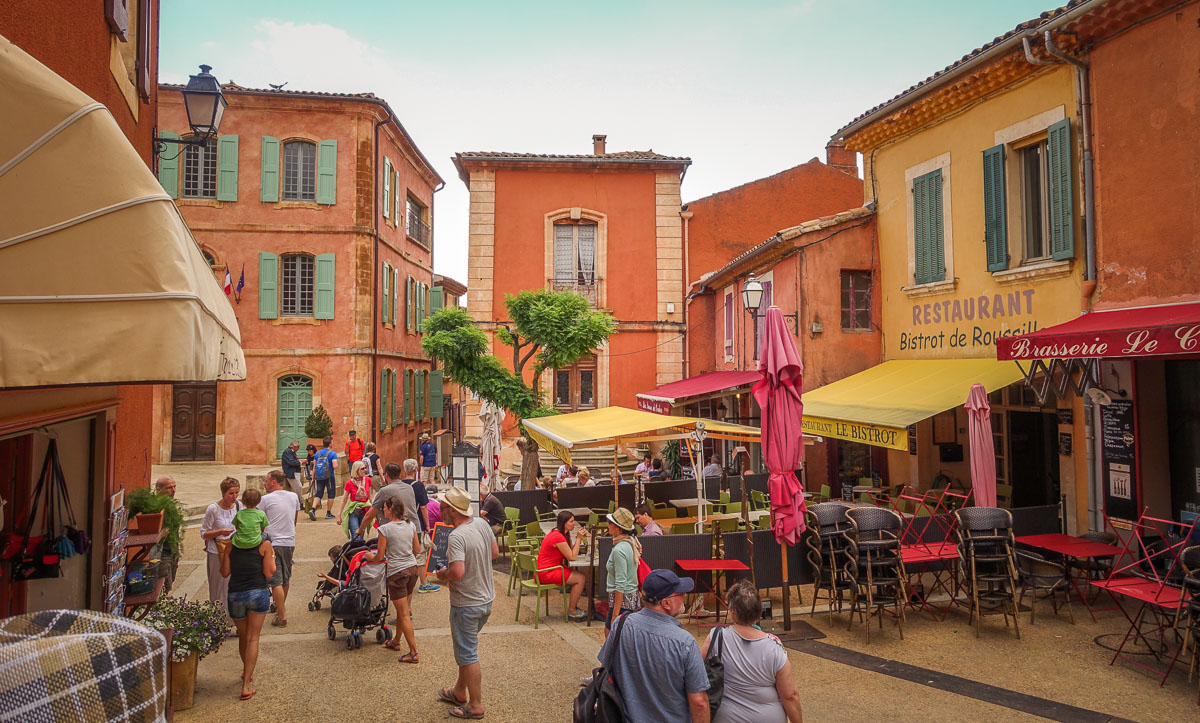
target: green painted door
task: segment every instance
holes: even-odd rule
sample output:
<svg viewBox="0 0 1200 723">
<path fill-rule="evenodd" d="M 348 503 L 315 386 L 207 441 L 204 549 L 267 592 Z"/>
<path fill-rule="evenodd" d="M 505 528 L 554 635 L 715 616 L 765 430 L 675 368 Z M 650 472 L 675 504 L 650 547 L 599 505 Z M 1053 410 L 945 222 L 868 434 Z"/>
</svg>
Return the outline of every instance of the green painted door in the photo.
<svg viewBox="0 0 1200 723">
<path fill-rule="evenodd" d="M 291 375 L 281 378 L 278 383 L 277 444 L 276 456 L 280 456 L 292 441 L 299 440 L 303 449 L 306 436 L 304 430 L 305 422 L 312 409 L 312 379 L 298 375 Z"/>
</svg>

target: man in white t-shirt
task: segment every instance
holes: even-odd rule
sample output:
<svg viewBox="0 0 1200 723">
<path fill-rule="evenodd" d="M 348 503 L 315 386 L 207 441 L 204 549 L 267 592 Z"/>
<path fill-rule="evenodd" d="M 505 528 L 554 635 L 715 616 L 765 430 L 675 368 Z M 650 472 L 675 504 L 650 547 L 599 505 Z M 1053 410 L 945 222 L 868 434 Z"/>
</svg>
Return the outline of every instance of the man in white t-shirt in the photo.
<svg viewBox="0 0 1200 723">
<path fill-rule="evenodd" d="M 268 581 L 277 614 L 271 624 L 275 627 L 287 627 L 285 603 L 290 584 L 295 544 L 296 521 L 300 508 L 298 497 L 288 488 L 286 478 L 282 470 L 271 470 L 266 476 L 263 484 L 266 491 L 257 507 L 269 518 L 266 532 L 275 551 L 276 572 Z"/>
</svg>

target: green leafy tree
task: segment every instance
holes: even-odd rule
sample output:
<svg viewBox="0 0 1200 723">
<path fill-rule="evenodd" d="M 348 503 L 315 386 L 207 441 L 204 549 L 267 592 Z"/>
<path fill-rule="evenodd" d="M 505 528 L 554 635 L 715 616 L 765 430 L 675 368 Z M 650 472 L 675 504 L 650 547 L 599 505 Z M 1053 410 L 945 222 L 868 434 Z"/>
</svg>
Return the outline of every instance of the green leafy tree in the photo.
<svg viewBox="0 0 1200 723">
<path fill-rule="evenodd" d="M 546 370 L 569 366 L 605 343 L 617 326 L 609 311 L 592 309 L 585 298 L 571 291 L 525 290 L 505 297 L 509 321 L 500 324 L 496 332 L 497 339 L 512 349 L 511 371 L 492 353 L 488 336 L 476 326 L 464 308 L 446 307 L 426 320 L 422 345 L 425 353 L 442 364 L 445 371 L 452 379 L 521 419 L 552 415 L 556 411 L 542 402 L 541 375 Z M 526 434 L 522 460 L 522 484 L 527 487 L 536 480 L 538 444 Z"/>
</svg>

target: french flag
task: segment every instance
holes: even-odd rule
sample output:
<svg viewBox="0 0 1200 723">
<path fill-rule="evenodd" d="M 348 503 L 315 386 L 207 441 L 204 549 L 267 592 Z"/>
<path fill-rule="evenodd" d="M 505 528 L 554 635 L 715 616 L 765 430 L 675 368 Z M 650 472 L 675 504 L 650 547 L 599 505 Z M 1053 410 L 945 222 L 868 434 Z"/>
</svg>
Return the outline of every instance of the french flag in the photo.
<svg viewBox="0 0 1200 723">
<path fill-rule="evenodd" d="M 232 295 L 233 288 L 232 281 L 230 273 L 228 266 L 226 266 L 225 272 L 224 291 L 227 296 Z"/>
</svg>

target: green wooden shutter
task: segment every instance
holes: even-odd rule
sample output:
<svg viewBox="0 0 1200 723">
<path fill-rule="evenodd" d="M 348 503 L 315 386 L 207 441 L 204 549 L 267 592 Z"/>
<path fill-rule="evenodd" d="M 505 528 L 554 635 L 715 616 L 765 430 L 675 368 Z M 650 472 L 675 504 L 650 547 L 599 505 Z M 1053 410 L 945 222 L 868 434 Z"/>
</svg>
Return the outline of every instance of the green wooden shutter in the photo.
<svg viewBox="0 0 1200 723">
<path fill-rule="evenodd" d="M 177 199 L 179 195 L 179 157 L 185 147 L 177 144 L 167 144 L 168 152 L 159 156 L 159 165 L 158 178 L 165 192 L 173 199 Z M 162 138 L 179 139 L 179 134 L 169 131 L 163 131 L 159 134 Z M 174 153 L 177 148 L 180 153 Z M 168 158 L 168 154 L 173 156 Z"/>
<path fill-rule="evenodd" d="M 413 330 L 415 314 L 414 305 L 415 296 L 414 289 L 414 281 L 412 277 L 408 275 L 406 286 L 406 328 L 409 332 Z"/>
<path fill-rule="evenodd" d="M 388 374 L 387 368 L 380 371 L 379 392 L 379 402 L 378 429 L 383 432 L 387 427 L 387 414 L 384 405 L 387 398 Z"/>
<path fill-rule="evenodd" d="M 217 145 L 217 193 L 216 197 L 218 201 L 237 201 L 238 189 L 238 147 L 239 137 L 235 135 L 223 135 L 218 138 Z"/>
<path fill-rule="evenodd" d="M 409 423 L 412 419 L 412 410 L 413 406 L 412 391 L 412 373 L 408 370 L 403 370 L 403 377 L 404 414 L 403 419 L 405 424 Z"/>
<path fill-rule="evenodd" d="M 337 145 L 337 139 L 332 140 L 323 140 L 318 143 L 318 157 L 316 200 L 319 204 L 332 205 L 336 203 Z"/>
<path fill-rule="evenodd" d="M 279 173 L 280 161 L 280 141 L 276 138 L 263 135 L 261 153 L 260 196 L 261 202 L 278 202 L 280 187 Z"/>
<path fill-rule="evenodd" d="M 985 218 L 985 237 L 987 268 L 989 272 L 1007 270 L 1009 257 L 1007 243 L 1005 161 L 1004 145 L 1001 144 L 983 151 L 984 210 Z"/>
<path fill-rule="evenodd" d="M 431 316 L 439 311 L 443 308 L 443 287 L 438 286 L 431 289 L 429 298 L 430 302 L 429 307 L 429 315 Z"/>
<path fill-rule="evenodd" d="M 259 281 L 258 285 L 259 305 L 259 319 L 278 319 L 278 270 L 279 258 L 276 254 L 269 252 L 259 252 Z"/>
<path fill-rule="evenodd" d="M 397 426 L 401 424 L 401 408 L 397 404 L 397 376 L 394 369 L 391 374 L 391 378 L 390 401 L 393 424 Z"/>
<path fill-rule="evenodd" d="M 391 305 L 391 317 L 394 325 L 399 323 L 398 310 L 399 284 L 399 273 L 397 268 L 392 268 L 392 296 L 390 301 Z"/>
<path fill-rule="evenodd" d="M 402 195 L 402 191 L 400 183 L 400 175 L 398 171 L 394 172 L 393 186 L 395 198 L 395 206 L 394 227 L 403 228 L 405 223 L 405 208 L 401 201 Z"/>
<path fill-rule="evenodd" d="M 1070 119 L 1065 119 L 1050 126 L 1048 130 L 1047 146 L 1050 230 L 1050 244 L 1052 259 L 1068 259 L 1074 256 L 1073 234 L 1074 230 L 1073 211 L 1071 147 Z"/>
<path fill-rule="evenodd" d="M 945 276 L 942 194 L 942 171 L 937 170 L 914 179 L 913 192 L 915 275 L 915 283 L 920 284 L 944 280 Z"/>
<path fill-rule="evenodd" d="M 416 407 L 415 418 L 418 423 L 426 418 L 425 399 L 426 401 L 425 381 L 426 373 L 423 371 L 414 371 Z"/>
<path fill-rule="evenodd" d="M 440 419 L 443 417 L 443 370 L 434 370 L 429 373 L 429 417 Z"/>
<path fill-rule="evenodd" d="M 392 195 L 392 178 L 393 174 L 390 159 L 384 157 L 382 200 L 382 214 L 384 219 L 391 219 Z"/>
<path fill-rule="evenodd" d="M 335 259 L 335 253 L 319 254 L 315 260 L 315 281 L 314 318 L 319 319 L 334 319 Z"/>
<path fill-rule="evenodd" d="M 380 303 L 381 311 L 381 322 L 386 324 L 389 320 L 389 314 L 391 306 L 390 297 L 390 283 L 392 274 L 388 263 L 383 261 L 381 275 L 381 299 Z"/>
</svg>

